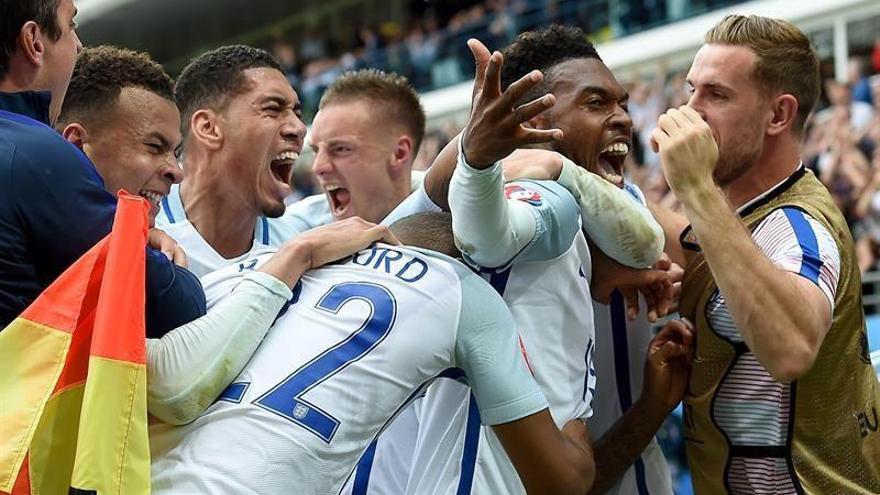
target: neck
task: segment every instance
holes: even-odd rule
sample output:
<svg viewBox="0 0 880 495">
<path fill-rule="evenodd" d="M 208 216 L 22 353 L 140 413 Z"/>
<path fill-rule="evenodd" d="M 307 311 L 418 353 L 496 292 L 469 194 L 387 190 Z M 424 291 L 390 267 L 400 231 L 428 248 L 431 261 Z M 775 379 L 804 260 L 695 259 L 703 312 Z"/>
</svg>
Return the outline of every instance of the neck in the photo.
<svg viewBox="0 0 880 495">
<path fill-rule="evenodd" d="M 249 251 L 253 244 L 254 232 L 259 215 L 244 199 L 241 194 L 221 173 L 227 168 L 220 162 L 211 163 L 210 154 L 200 154 L 196 151 L 193 158 L 185 161 L 186 180 L 181 183 L 180 196 L 188 219 L 206 242 L 219 254 L 227 259 L 237 257 Z"/>
<path fill-rule="evenodd" d="M 742 175 L 722 188 L 734 209 L 738 208 L 764 193 L 790 176 L 796 169 L 801 160 L 797 142 L 791 135 L 768 139 L 765 143 L 763 152 L 757 161 Z"/>
<path fill-rule="evenodd" d="M 33 70 L 22 69 L 19 63 L 18 64 L 14 57 L 10 60 L 10 65 L 6 75 L 0 81 L 0 92 L 12 93 L 28 91 L 44 91 L 48 89 L 47 87 L 37 80 L 37 72 Z"/>
</svg>

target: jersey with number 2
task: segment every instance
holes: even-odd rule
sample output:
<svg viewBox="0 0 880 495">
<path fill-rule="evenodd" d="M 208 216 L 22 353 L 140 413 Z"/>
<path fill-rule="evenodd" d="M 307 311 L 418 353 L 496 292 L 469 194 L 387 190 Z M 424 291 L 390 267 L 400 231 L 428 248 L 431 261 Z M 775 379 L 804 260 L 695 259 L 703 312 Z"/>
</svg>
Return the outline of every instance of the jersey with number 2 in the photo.
<svg viewBox="0 0 880 495">
<path fill-rule="evenodd" d="M 212 407 L 196 421 L 168 433 L 180 438 L 175 445 L 153 459 L 153 493 L 192 493 L 337 494 L 371 440 L 433 379 L 440 376 L 467 376 L 473 388 L 484 424 L 504 423 L 530 415 L 548 406 L 519 353 L 513 321 L 503 302 L 484 281 L 450 258 L 412 249 L 379 245 L 356 254 L 350 261 L 307 272 L 296 287 L 289 309 L 277 320 L 249 364 Z M 257 268 L 268 257 L 264 255 L 228 267 L 202 279 L 211 304 L 232 290 L 244 271 Z"/>
</svg>

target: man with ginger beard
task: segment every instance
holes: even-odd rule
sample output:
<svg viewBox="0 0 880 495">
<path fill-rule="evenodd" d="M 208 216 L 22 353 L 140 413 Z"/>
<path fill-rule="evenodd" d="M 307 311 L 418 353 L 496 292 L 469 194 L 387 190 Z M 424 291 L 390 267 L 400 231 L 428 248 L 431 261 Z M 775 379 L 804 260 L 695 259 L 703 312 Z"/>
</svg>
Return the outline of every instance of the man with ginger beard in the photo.
<svg viewBox="0 0 880 495">
<path fill-rule="evenodd" d="M 696 356 L 685 402 L 684 433 L 696 493 L 880 493 L 880 435 L 876 428 L 880 405 L 880 386 L 870 363 L 861 298 L 860 276 L 848 227 L 823 184 L 800 162 L 800 143 L 805 123 L 819 94 L 819 61 L 805 34 L 787 21 L 754 16 L 729 15 L 709 30 L 687 76 L 693 92 L 687 105 L 665 112 L 652 136 L 668 183 L 685 210 L 686 219 L 666 213 L 667 251 L 686 263 L 680 310 L 696 324 Z"/>
<path fill-rule="evenodd" d="M 267 219 L 280 217 L 285 211 L 284 199 L 290 194 L 291 172 L 302 148 L 305 132 L 299 99 L 276 60 L 263 50 L 241 45 L 222 47 L 199 56 L 184 69 L 175 86 L 175 98 L 181 113 L 183 139 L 181 161 L 187 177 L 182 184 L 173 186 L 168 196 L 162 200 L 162 210 L 157 218 L 157 225 L 168 233 L 187 250 L 190 270 L 200 276 L 237 261 L 256 248 L 271 245 L 278 246 L 291 235 Z"/>
</svg>

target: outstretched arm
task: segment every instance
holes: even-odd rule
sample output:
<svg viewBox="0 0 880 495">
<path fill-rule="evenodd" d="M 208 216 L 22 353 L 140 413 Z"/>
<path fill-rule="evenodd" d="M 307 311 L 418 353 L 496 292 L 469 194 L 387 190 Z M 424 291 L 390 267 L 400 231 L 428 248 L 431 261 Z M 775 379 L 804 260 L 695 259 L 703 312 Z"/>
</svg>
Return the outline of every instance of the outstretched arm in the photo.
<svg viewBox="0 0 880 495">
<path fill-rule="evenodd" d="M 518 473 L 528 494 L 584 494 L 589 490 L 596 475 L 596 467 L 590 438 L 586 425 L 580 420 L 569 421 L 560 432 L 549 413 L 549 408 L 532 415 L 506 424 L 495 425 L 493 429 Z"/>
<path fill-rule="evenodd" d="M 538 227 L 536 218 L 525 203 L 506 201 L 501 167 L 498 161 L 522 144 L 546 141 L 558 138 L 562 133 L 557 130 L 538 130 L 525 127 L 523 123 L 554 104 L 553 95 L 546 95 L 525 104 L 515 107 L 524 94 L 543 78 L 541 72 L 533 71 L 511 85 L 502 93 L 500 86 L 500 73 L 503 57 L 498 51 L 490 55 L 483 71 L 481 61 L 487 52 L 484 46 L 472 39 L 469 43 L 478 66 L 472 112 L 459 144 L 459 152 L 449 191 L 449 204 L 453 219 L 453 230 L 458 247 L 475 262 L 485 267 L 496 267 L 505 264 L 520 252 L 534 237 Z"/>
</svg>

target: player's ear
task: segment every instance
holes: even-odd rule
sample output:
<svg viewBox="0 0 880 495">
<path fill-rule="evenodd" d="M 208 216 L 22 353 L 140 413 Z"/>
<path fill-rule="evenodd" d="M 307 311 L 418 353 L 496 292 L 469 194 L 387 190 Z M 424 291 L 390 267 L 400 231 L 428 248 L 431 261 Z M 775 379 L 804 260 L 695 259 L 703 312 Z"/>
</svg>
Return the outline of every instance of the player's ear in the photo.
<svg viewBox="0 0 880 495">
<path fill-rule="evenodd" d="M 395 178 L 402 174 L 409 174 L 411 165 L 415 158 L 414 139 L 409 136 L 404 134 L 399 136 L 395 144 L 390 171 L 392 178 Z"/>
<path fill-rule="evenodd" d="M 78 148 L 82 150 L 85 142 L 87 139 L 87 131 L 80 123 L 74 122 L 65 126 L 61 133 L 64 139 Z"/>
<path fill-rule="evenodd" d="M 43 66 L 46 47 L 42 30 L 35 21 L 28 21 L 22 27 L 17 38 L 17 48 L 21 50 L 22 55 L 35 66 Z"/>
<path fill-rule="evenodd" d="M 190 121 L 190 135 L 209 149 L 215 150 L 221 147 L 224 137 L 220 115 L 211 109 L 200 109 L 192 114 Z"/>
<path fill-rule="evenodd" d="M 775 97 L 771 102 L 770 108 L 771 112 L 770 120 L 766 132 L 772 136 L 778 135 L 788 128 L 792 127 L 797 116 L 798 106 L 798 101 L 793 95 L 787 94 L 782 94 Z"/>
</svg>

